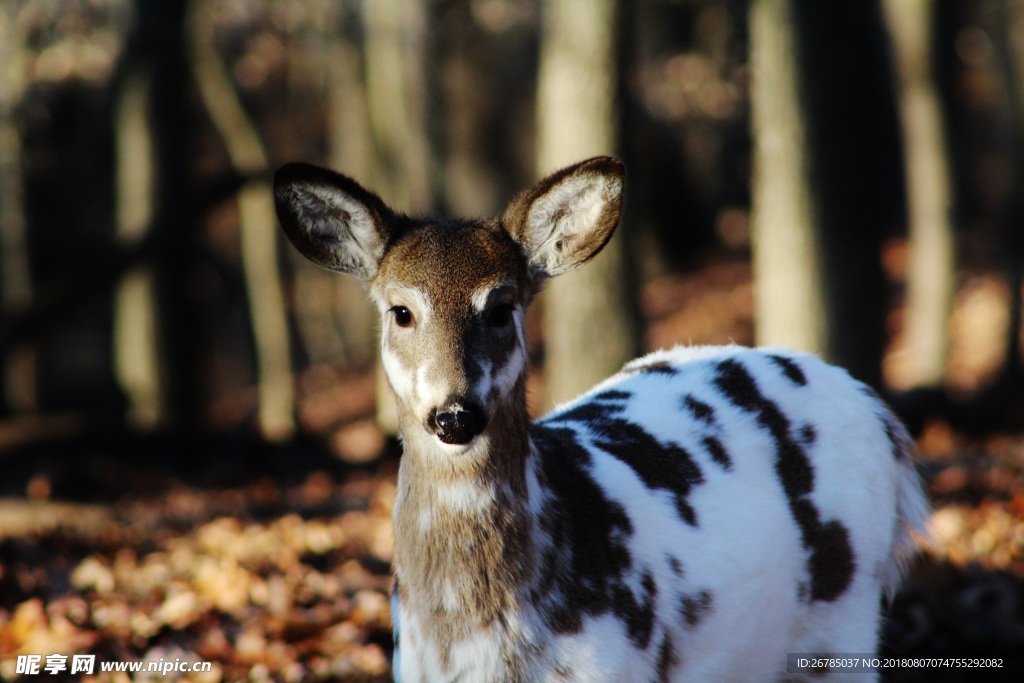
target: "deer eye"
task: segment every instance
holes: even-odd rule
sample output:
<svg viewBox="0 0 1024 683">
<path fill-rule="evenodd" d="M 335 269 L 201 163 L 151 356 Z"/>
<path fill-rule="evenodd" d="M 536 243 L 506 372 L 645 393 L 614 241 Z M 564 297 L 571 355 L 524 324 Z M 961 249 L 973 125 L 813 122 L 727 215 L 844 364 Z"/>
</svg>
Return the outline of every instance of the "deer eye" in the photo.
<svg viewBox="0 0 1024 683">
<path fill-rule="evenodd" d="M 514 309 L 513 304 L 497 304 L 489 310 L 485 315 L 485 321 L 488 326 L 498 328 L 507 326 L 511 322 Z"/>
<path fill-rule="evenodd" d="M 407 307 L 398 305 L 391 308 L 390 311 L 393 315 L 396 323 L 399 327 L 407 328 L 412 326 L 414 321 L 412 313 Z"/>
</svg>

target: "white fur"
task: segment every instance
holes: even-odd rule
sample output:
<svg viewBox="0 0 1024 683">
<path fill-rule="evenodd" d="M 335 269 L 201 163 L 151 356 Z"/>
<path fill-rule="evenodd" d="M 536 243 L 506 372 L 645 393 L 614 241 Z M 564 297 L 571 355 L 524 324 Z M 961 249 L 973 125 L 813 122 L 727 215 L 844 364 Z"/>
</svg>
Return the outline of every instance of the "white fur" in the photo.
<svg viewBox="0 0 1024 683">
<path fill-rule="evenodd" d="M 483 486 L 474 481 L 464 481 L 449 484 L 436 486 L 434 490 L 438 503 L 462 514 L 479 514 L 483 512 L 494 502 L 495 496 L 494 490 Z"/>
<path fill-rule="evenodd" d="M 411 395 L 415 388 L 416 373 L 404 365 L 397 354 L 388 348 L 386 344 L 381 345 L 381 360 L 392 391 L 401 396 Z"/>
<path fill-rule="evenodd" d="M 526 221 L 527 241 L 532 245 L 533 265 L 554 276 L 566 270 L 561 251 L 554 244 L 565 239 L 585 239 L 595 228 L 599 219 L 612 198 L 618 199 L 622 190 L 621 178 L 592 174 L 570 176 L 557 184 L 531 205 Z"/>
<path fill-rule="evenodd" d="M 433 316 L 433 307 L 427 294 L 418 288 L 407 286 L 393 286 L 385 288 L 378 304 L 382 309 L 382 315 L 388 315 L 387 310 L 394 306 L 405 306 L 412 312 L 417 326 L 429 324 Z"/>
<path fill-rule="evenodd" d="M 471 294 L 471 302 L 474 308 L 478 313 L 482 313 L 487 309 L 492 293 L 501 289 L 515 290 L 512 282 L 501 282 L 496 285 L 486 285 L 478 288 Z"/>
<path fill-rule="evenodd" d="M 350 238 L 345 240 L 346 248 L 345 262 L 369 269 L 366 274 L 372 275 L 383 254 L 385 246 L 371 214 L 364 204 L 347 193 L 330 185 L 320 184 L 302 184 L 294 200 L 296 206 L 302 209 L 307 223 L 325 222 L 333 226 L 328 232 L 332 234 L 343 235 L 350 232 Z M 339 216 L 347 217 L 347 221 L 339 221 Z"/>
<path fill-rule="evenodd" d="M 499 396 L 506 397 L 510 394 L 520 376 L 524 374 L 527 360 L 525 346 L 521 344 L 515 350 L 506 363 L 490 372 L 491 385 L 488 389 L 496 388 Z M 519 318 L 517 314 L 516 324 L 519 325 Z"/>
</svg>

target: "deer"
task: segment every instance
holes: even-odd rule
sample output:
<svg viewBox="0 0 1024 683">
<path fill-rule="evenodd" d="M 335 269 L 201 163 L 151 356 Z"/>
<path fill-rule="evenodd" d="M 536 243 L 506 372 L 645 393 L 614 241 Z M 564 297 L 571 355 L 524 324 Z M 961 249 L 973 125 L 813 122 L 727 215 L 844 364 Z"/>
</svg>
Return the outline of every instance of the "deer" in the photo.
<svg viewBox="0 0 1024 683">
<path fill-rule="evenodd" d="M 381 362 L 397 403 L 402 449 L 393 514 L 394 677 L 401 681 L 742 681 L 840 680 L 826 665 L 811 672 L 792 669 L 792 653 L 875 653 L 885 600 L 896 591 L 925 531 L 929 509 L 915 465 L 913 440 L 875 391 L 815 356 L 777 348 L 679 346 L 642 356 L 583 395 L 533 422 L 527 410 L 525 312 L 548 279 L 580 267 L 602 250 L 620 222 L 625 172 L 619 159 L 598 156 L 554 172 L 513 198 L 497 219 L 408 217 L 347 176 L 304 163 L 286 164 L 273 177 L 278 220 L 291 243 L 316 265 L 358 278 L 380 314 Z"/>
</svg>

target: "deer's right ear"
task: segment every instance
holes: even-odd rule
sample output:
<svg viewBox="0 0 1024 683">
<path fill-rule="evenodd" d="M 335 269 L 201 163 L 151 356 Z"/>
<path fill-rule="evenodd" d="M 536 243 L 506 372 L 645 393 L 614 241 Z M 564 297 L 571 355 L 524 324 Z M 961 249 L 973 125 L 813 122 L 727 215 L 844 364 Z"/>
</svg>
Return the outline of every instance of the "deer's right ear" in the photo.
<svg viewBox="0 0 1024 683">
<path fill-rule="evenodd" d="M 277 213 L 281 224 L 289 239 L 302 254 L 320 266 L 367 280 L 374 278 L 388 241 L 389 227 L 394 215 L 381 199 L 348 177 L 309 164 L 293 163 L 281 167 L 274 175 L 274 194 Z"/>
</svg>

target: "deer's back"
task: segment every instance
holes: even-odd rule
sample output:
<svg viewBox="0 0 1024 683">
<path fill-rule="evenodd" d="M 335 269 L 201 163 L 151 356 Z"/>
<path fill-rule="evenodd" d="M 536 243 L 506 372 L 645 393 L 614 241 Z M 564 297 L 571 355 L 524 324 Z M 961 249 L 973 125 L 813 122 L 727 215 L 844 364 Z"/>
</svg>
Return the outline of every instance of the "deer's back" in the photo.
<svg viewBox="0 0 1024 683">
<path fill-rule="evenodd" d="M 891 576 L 901 483 L 901 469 L 911 468 L 903 430 L 873 393 L 844 372 L 810 356 L 731 347 L 673 349 L 642 358 L 580 398 L 559 408 L 533 426 L 540 494 L 536 502 L 541 563 L 530 594 L 540 628 L 550 632 L 537 666 L 569 670 L 575 680 L 615 680 L 615 674 L 658 680 L 726 675 L 735 680 L 768 678 L 785 669 L 786 652 L 874 652 L 880 593 Z"/>
</svg>

